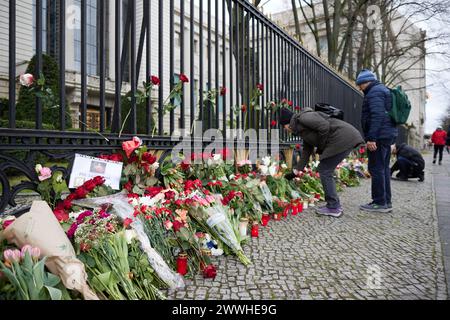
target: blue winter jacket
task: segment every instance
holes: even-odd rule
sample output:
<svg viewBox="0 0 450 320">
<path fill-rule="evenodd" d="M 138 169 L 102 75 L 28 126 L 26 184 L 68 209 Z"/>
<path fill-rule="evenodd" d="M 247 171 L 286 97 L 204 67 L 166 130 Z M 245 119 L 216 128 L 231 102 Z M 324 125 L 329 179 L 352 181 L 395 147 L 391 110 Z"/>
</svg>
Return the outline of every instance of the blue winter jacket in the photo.
<svg viewBox="0 0 450 320">
<path fill-rule="evenodd" d="M 398 136 L 398 131 L 395 123 L 391 119 L 388 113 L 392 107 L 392 98 L 390 90 L 388 88 L 378 81 L 373 81 L 364 91 L 365 95 L 362 108 L 362 127 L 366 141 L 376 141 L 382 139 L 394 139 Z"/>
</svg>

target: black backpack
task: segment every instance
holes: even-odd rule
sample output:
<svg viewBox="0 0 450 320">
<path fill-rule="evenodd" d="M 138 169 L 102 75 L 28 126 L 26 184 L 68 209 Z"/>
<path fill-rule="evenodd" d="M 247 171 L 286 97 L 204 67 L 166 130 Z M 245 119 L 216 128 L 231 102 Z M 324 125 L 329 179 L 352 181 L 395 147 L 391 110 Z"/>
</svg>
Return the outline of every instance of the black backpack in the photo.
<svg viewBox="0 0 450 320">
<path fill-rule="evenodd" d="M 315 106 L 315 111 L 324 113 L 330 116 L 330 117 L 342 120 L 344 120 L 344 112 L 341 110 L 330 105 L 326 103 L 317 103 Z"/>
</svg>

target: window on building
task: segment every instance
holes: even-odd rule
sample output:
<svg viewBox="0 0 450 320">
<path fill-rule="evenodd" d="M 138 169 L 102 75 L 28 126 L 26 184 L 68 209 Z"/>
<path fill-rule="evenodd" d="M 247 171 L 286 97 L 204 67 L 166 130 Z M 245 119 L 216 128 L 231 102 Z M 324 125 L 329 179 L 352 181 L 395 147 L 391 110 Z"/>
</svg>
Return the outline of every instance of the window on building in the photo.
<svg viewBox="0 0 450 320">
<path fill-rule="evenodd" d="M 98 75 L 98 53 L 97 49 L 98 45 L 98 19 L 97 0 L 87 0 L 87 16 L 86 20 L 87 24 L 87 28 L 86 32 L 87 36 L 86 40 L 87 42 L 87 71 L 88 75 Z M 81 71 L 81 30 L 74 30 L 75 60 L 75 67 L 77 71 Z M 81 6 L 81 0 L 74 0 L 74 5 Z M 80 23 L 82 21 L 76 21 Z"/>
<path fill-rule="evenodd" d="M 43 52 L 47 54 L 47 21 L 48 23 L 47 14 L 47 1 L 43 0 L 45 1 L 42 1 L 42 44 Z M 35 52 L 36 48 L 36 27 L 37 29 L 36 22 L 36 15 L 37 11 L 36 6 L 36 0 L 33 0 L 33 19 L 32 23 L 33 27 L 33 49 Z"/>
</svg>

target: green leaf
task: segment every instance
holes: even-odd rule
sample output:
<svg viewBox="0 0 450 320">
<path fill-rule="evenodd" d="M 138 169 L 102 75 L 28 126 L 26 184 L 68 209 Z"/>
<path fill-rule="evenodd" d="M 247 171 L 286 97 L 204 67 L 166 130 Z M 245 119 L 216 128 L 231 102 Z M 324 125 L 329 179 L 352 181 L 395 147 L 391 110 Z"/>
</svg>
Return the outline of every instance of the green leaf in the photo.
<svg viewBox="0 0 450 320">
<path fill-rule="evenodd" d="M 48 293 L 50 296 L 51 300 L 58 301 L 62 299 L 62 291 L 58 289 L 54 288 L 50 286 L 45 286 L 46 290 L 47 288 Z"/>
</svg>

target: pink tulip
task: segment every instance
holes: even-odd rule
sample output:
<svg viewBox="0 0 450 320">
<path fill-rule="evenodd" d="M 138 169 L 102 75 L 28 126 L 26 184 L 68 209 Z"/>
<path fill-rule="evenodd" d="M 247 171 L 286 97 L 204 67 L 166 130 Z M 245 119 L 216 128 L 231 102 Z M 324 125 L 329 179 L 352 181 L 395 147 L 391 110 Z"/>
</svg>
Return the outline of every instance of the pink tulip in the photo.
<svg viewBox="0 0 450 320">
<path fill-rule="evenodd" d="M 5 250 L 4 252 L 4 256 L 5 262 L 11 263 L 15 261 L 18 262 L 22 261 L 21 260 L 21 252 L 18 250 Z"/>
<path fill-rule="evenodd" d="M 20 82 L 22 86 L 29 87 L 34 83 L 34 76 L 31 74 L 24 74 L 20 76 Z"/>
<path fill-rule="evenodd" d="M 34 247 L 32 248 L 30 253 L 32 258 L 37 261 L 38 260 L 39 260 L 41 255 L 41 251 L 38 247 Z"/>
</svg>

